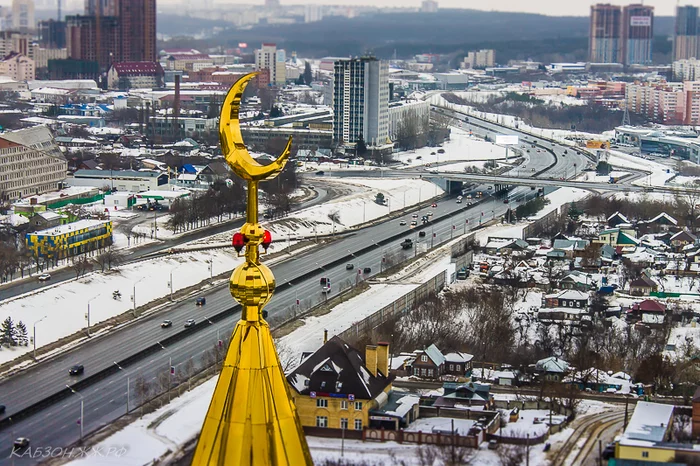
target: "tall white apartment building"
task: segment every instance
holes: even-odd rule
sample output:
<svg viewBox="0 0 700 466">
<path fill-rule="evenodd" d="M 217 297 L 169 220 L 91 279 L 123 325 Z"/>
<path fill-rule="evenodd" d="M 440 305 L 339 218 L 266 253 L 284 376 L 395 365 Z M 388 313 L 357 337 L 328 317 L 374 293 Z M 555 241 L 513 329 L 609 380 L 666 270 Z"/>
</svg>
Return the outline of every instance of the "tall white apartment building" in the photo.
<svg viewBox="0 0 700 466">
<path fill-rule="evenodd" d="M 286 54 L 284 50 L 277 50 L 275 43 L 263 43 L 261 48 L 255 51 L 255 64 L 256 70 L 261 70 L 265 69 L 269 70 L 270 76 L 270 83 L 279 86 L 286 84 Z"/>
</svg>

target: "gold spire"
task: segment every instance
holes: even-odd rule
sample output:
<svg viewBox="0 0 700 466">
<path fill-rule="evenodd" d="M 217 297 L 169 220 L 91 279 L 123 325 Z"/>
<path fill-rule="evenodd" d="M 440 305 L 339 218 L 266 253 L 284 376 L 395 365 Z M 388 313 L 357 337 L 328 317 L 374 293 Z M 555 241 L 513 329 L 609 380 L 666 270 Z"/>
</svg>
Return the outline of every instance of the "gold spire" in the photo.
<svg viewBox="0 0 700 466">
<path fill-rule="evenodd" d="M 192 465 L 279 466 L 313 465 L 306 441 L 274 344 L 268 324 L 263 318 L 262 309 L 271 298 L 275 287 L 274 277 L 270 269 L 260 262 L 260 246 L 267 250 L 270 238 L 257 221 L 258 181 L 275 178 L 287 163 L 291 144 L 291 137 L 284 151 L 276 161 L 264 167 L 251 158 L 242 140 L 238 116 L 242 94 L 248 83 L 257 73 L 251 73 L 240 78 L 230 89 L 222 107 L 219 128 L 222 151 L 234 173 L 248 182 L 246 224 L 234 235 L 233 243 L 239 253 L 244 246 L 246 262 L 238 266 L 232 274 L 229 285 L 232 296 L 242 305 L 242 315 L 234 330 L 222 370 L 197 443 Z"/>
</svg>

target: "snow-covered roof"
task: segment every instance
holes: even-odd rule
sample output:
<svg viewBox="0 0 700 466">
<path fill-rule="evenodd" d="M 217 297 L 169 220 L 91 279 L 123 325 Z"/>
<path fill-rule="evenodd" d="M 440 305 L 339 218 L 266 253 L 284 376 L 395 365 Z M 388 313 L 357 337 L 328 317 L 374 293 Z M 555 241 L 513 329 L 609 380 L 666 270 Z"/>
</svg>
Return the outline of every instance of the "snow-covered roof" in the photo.
<svg viewBox="0 0 700 466">
<path fill-rule="evenodd" d="M 58 236 L 70 232 L 90 228 L 94 228 L 109 223 L 109 221 L 85 219 L 71 223 L 54 227 L 39 231 L 33 234 L 41 236 Z"/>
<path fill-rule="evenodd" d="M 439 366 L 445 362 L 445 357 L 437 347 L 436 345 L 432 344 L 424 350 L 428 356 L 433 362 L 437 366 Z"/>
<path fill-rule="evenodd" d="M 465 363 L 470 361 L 473 359 L 473 355 L 465 353 L 457 352 L 452 352 L 444 355 L 446 361 L 452 363 Z"/>
<path fill-rule="evenodd" d="M 567 371 L 570 365 L 565 361 L 554 356 L 537 361 L 536 365 L 536 369 L 541 371 L 550 372 L 557 372 L 559 373 Z"/>
<path fill-rule="evenodd" d="M 627 439 L 660 442 L 664 440 L 666 432 L 673 415 L 674 405 L 639 401 L 636 406 L 628 425 L 623 435 L 623 441 Z"/>
</svg>

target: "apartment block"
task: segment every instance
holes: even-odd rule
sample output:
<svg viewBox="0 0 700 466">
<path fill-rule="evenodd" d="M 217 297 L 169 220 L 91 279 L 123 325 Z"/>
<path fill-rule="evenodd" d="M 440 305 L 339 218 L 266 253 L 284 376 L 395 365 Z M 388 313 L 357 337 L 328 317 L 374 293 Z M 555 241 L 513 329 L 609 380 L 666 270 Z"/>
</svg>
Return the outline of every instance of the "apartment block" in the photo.
<svg viewBox="0 0 700 466">
<path fill-rule="evenodd" d="M 354 147 L 358 140 L 363 139 L 366 145 L 376 148 L 383 148 L 391 144 L 389 137 L 389 105 L 388 64 L 373 57 L 358 58 L 336 60 L 334 64 L 333 99 L 333 138 L 335 144 Z"/>
<path fill-rule="evenodd" d="M 32 59 L 24 55 L 14 52 L 12 52 L 4 58 L 0 60 L 0 76 L 5 76 L 20 82 L 35 80 L 35 65 Z"/>
<path fill-rule="evenodd" d="M 495 50 L 489 49 L 484 49 L 477 51 L 469 51 L 461 65 L 462 68 L 467 69 L 474 69 L 491 67 L 495 66 Z"/>
<path fill-rule="evenodd" d="M 622 61 L 621 50 L 622 42 L 621 19 L 622 11 L 620 7 L 608 4 L 599 4 L 591 6 L 589 37 L 589 61 L 593 63 L 618 63 Z"/>
<path fill-rule="evenodd" d="M 46 193 L 59 189 L 59 183 L 66 179 L 67 169 L 67 161 L 56 144 L 49 129 L 44 126 L 38 126 L 22 130 L 0 134 L 0 196 L 5 200 L 14 200 L 31 195 Z"/>
<path fill-rule="evenodd" d="M 673 56 L 674 61 L 699 58 L 698 52 L 699 42 L 698 7 L 692 6 L 677 6 L 676 11 L 674 31 Z"/>
<path fill-rule="evenodd" d="M 255 64 L 256 70 L 269 70 L 270 83 L 279 86 L 286 84 L 286 54 L 284 50 L 277 50 L 275 43 L 263 43 L 260 49 L 255 50 Z"/>
<path fill-rule="evenodd" d="M 634 4 L 623 7 L 623 23 L 622 27 L 623 43 L 623 63 L 626 65 L 652 65 L 652 59 L 653 24 L 654 18 L 654 7 L 640 4 Z"/>
</svg>

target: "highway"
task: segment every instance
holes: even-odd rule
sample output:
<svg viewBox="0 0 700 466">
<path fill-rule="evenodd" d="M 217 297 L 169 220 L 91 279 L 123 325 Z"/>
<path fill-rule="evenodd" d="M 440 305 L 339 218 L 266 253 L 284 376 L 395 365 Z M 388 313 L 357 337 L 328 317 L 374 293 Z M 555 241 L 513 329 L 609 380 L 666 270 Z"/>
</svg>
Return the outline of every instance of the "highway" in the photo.
<svg viewBox="0 0 700 466">
<path fill-rule="evenodd" d="M 128 250 L 128 255 L 123 256 L 124 263 L 134 262 L 152 254 L 165 251 L 191 241 L 238 228 L 244 223 L 243 219 L 237 219 L 210 226 L 206 228 L 188 232 L 179 237 L 165 241 L 158 241 Z M 32 277 L 16 281 L 0 286 L 0 300 L 6 299 L 36 290 L 43 287 L 75 278 L 75 273 L 69 267 L 46 271 L 51 274 L 51 279 L 46 282 L 39 282 L 36 274 Z M 314 198 L 295 206 L 292 211 L 300 210 L 323 202 L 332 196 L 322 183 L 314 188 L 317 194 Z"/>
<path fill-rule="evenodd" d="M 304 254 L 297 254 L 289 261 L 272 266 L 279 289 L 266 309 L 271 323 L 280 322 L 293 313 L 297 297 L 305 305 L 322 299 L 319 282 L 321 276 L 332 278 L 333 294 L 338 293 L 338 285 L 354 283 L 358 268 L 371 267 L 371 276 L 380 271 L 382 256 L 396 253 L 410 255 L 413 251 L 403 252 L 398 244 L 405 237 L 414 238 L 417 250 L 422 251 L 434 232 L 436 244 L 466 230 L 467 221 L 471 229 L 481 221 L 501 216 L 510 206 L 497 199 L 487 198 L 477 205 L 458 204 L 452 199 L 440 200 L 436 208 L 424 207 L 416 210 L 421 215 L 432 209 L 435 221 L 414 230 L 399 224 L 402 219 L 410 223 L 411 213 L 366 228 L 356 234 L 350 234 Z M 172 362 L 178 373 L 190 357 L 198 365 L 203 353 L 211 349 L 223 335 L 230 335 L 239 315 L 234 314 L 217 323 L 190 330 L 190 336 L 94 384 L 82 392 L 49 407 L 39 413 L 14 423 L 0 432 L 0 464 L 8 464 L 12 440 L 18 436 L 30 437 L 33 447 L 64 447 L 78 441 L 80 433 L 79 418 L 81 395 L 84 400 L 84 429 L 86 433 L 108 424 L 126 412 L 128 382 L 131 387 L 130 397 L 133 406 L 136 395 L 131 384 L 139 375 L 150 381 L 167 371 Z M 195 307 L 194 298 L 187 299 L 156 315 L 137 320 L 120 330 L 102 336 L 0 382 L 0 403 L 7 405 L 7 416 L 62 389 L 77 379 L 67 375 L 68 367 L 78 363 L 85 364 L 85 376 L 106 368 L 175 332 L 181 332 L 184 321 L 191 318 L 203 323 L 208 317 L 232 308 L 234 304 L 226 286 L 206 291 L 207 304 L 201 308 Z M 535 156 L 531 152 L 526 169 L 546 167 L 555 160 L 549 153 Z M 549 172 L 555 176 L 567 170 L 565 163 L 558 163 Z M 14 458 L 15 464 L 37 464 L 38 458 Z M 515 188 L 510 195 L 515 198 L 527 195 L 529 188 Z M 173 320 L 173 328 L 163 330 L 158 324 L 165 318 Z M 425 238 L 419 238 L 416 231 L 422 228 L 428 232 Z M 356 269 L 349 271 L 345 268 L 345 262 L 352 262 Z M 398 234 L 403 235 L 384 245 L 385 240 Z M 545 147 L 553 147 L 539 138 L 538 143 Z M 554 154 L 564 150 L 558 146 L 553 146 Z M 368 247 L 365 254 L 354 253 Z M 330 267 L 326 265 L 338 261 L 337 265 Z"/>
</svg>

